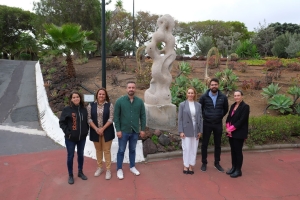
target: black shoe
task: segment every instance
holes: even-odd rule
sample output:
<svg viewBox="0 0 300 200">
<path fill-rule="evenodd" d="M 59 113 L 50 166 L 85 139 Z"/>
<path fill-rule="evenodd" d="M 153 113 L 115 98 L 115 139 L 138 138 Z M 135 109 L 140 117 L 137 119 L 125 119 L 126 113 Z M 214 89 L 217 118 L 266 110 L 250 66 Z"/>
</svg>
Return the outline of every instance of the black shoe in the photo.
<svg viewBox="0 0 300 200">
<path fill-rule="evenodd" d="M 73 175 L 69 175 L 68 183 L 70 184 L 74 184 L 74 180 Z"/>
<path fill-rule="evenodd" d="M 189 174 L 189 170 L 183 170 L 184 175 L 185 174 Z"/>
<path fill-rule="evenodd" d="M 241 170 L 236 169 L 234 173 L 230 174 L 231 179 L 232 178 L 236 178 L 240 176 L 242 176 L 242 174 Z"/>
<path fill-rule="evenodd" d="M 201 171 L 205 172 L 207 167 L 206 168 L 207 165 L 206 164 L 202 164 L 201 169 Z"/>
<path fill-rule="evenodd" d="M 216 169 L 220 172 L 224 172 L 224 170 L 219 163 L 217 163 L 214 165 Z"/>
<path fill-rule="evenodd" d="M 194 171 L 192 170 L 188 170 L 188 174 L 189 174 L 193 175 L 194 173 Z"/>
<path fill-rule="evenodd" d="M 83 180 L 87 180 L 88 178 L 84 175 L 82 171 L 79 171 L 78 173 L 78 177 L 79 177 Z"/>
<path fill-rule="evenodd" d="M 233 166 L 233 167 L 225 173 L 228 175 L 229 175 L 235 172 L 236 168 Z"/>
</svg>

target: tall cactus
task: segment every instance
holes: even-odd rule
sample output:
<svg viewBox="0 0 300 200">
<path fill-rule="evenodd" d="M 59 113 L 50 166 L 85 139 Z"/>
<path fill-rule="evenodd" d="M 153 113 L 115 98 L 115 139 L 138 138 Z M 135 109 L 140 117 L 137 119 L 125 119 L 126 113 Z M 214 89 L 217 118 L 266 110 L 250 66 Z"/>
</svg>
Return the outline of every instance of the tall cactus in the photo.
<svg viewBox="0 0 300 200">
<path fill-rule="evenodd" d="M 214 54 L 215 52 L 216 58 L 220 57 L 219 56 L 219 52 L 217 48 L 216 47 L 212 47 L 208 52 L 207 56 L 207 60 L 206 65 L 205 75 L 204 79 L 207 85 L 209 84 L 210 78 L 208 75 L 208 70 L 209 64 L 208 66 L 209 59 L 214 51 Z M 217 66 L 218 62 L 218 60 L 219 59 L 215 59 L 215 63 Z"/>
</svg>

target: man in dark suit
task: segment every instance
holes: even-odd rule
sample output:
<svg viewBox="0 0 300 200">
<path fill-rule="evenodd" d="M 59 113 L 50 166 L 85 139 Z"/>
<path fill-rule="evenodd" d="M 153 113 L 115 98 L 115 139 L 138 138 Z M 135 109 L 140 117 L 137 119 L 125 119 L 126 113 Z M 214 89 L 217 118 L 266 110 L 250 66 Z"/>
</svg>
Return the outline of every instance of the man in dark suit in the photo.
<svg viewBox="0 0 300 200">
<path fill-rule="evenodd" d="M 213 131 L 214 137 L 214 166 L 219 172 L 224 172 L 224 169 L 220 166 L 221 144 L 221 139 L 223 131 L 223 126 L 222 121 L 223 117 L 227 114 L 228 110 L 228 100 L 226 96 L 219 90 L 219 80 L 216 78 L 212 78 L 209 83 L 210 90 L 209 88 L 200 98 L 199 101 L 202 107 L 203 123 L 203 136 L 201 149 L 202 157 L 202 163 L 201 170 L 204 172 L 207 168 L 207 150 L 210 137 Z"/>
</svg>

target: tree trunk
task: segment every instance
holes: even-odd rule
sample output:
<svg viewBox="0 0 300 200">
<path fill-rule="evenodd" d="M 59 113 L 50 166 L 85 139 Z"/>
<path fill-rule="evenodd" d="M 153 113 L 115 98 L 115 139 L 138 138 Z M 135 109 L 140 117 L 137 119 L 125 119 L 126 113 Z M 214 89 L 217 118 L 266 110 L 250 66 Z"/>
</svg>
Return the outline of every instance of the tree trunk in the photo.
<svg viewBox="0 0 300 200">
<path fill-rule="evenodd" d="M 66 59 L 67 65 L 67 73 L 69 78 L 75 78 L 76 76 L 75 67 L 74 69 L 73 61 L 71 55 L 67 55 Z"/>
</svg>

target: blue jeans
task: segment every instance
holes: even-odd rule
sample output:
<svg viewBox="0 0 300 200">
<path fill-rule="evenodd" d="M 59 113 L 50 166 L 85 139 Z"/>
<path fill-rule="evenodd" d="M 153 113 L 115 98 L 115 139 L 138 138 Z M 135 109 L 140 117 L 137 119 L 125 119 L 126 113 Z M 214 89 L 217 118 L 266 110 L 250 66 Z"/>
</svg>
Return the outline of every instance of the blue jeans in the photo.
<svg viewBox="0 0 300 200">
<path fill-rule="evenodd" d="M 138 133 L 128 133 L 122 132 L 122 137 L 120 138 L 118 138 L 119 150 L 118 148 L 117 159 L 117 170 L 120 169 L 122 169 L 122 166 L 124 158 L 124 154 L 126 149 L 127 141 L 129 141 L 129 154 L 130 168 L 134 167 L 135 165 L 136 150 L 136 146 L 138 138 Z"/>
<path fill-rule="evenodd" d="M 78 167 L 78 171 L 82 171 L 83 167 L 84 157 L 84 149 L 86 141 L 86 139 L 81 140 L 76 142 L 71 141 L 65 138 L 65 142 L 67 151 L 67 164 L 69 175 L 73 175 L 73 161 L 75 149 L 76 144 L 77 146 L 77 155 Z"/>
</svg>

